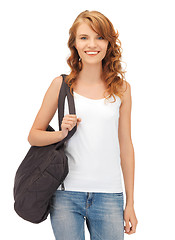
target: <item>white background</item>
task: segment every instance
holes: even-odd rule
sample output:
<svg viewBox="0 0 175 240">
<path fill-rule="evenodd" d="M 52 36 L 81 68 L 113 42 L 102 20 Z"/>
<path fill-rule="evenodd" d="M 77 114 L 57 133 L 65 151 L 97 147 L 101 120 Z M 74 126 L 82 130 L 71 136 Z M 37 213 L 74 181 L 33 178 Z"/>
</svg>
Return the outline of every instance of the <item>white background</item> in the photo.
<svg viewBox="0 0 175 240">
<path fill-rule="evenodd" d="M 54 236 L 51 227 L 49 218 L 41 224 L 33 224 L 23 220 L 13 211 L 13 183 L 16 170 L 26 154 L 30 146 L 27 140 L 28 134 L 37 113 L 41 105 L 44 95 L 52 80 L 61 74 L 69 74 L 70 70 L 66 60 L 70 53 L 67 44 L 69 33 L 69 29 L 79 13 L 85 10 L 97 10 L 107 16 L 119 32 L 123 50 L 123 61 L 127 63 L 126 80 L 131 84 L 132 100 L 132 137 L 135 153 L 135 192 L 134 197 L 136 214 L 139 223 L 135 234 L 129 236 L 125 233 L 125 239 L 143 240 L 154 239 L 174 239 L 174 206 L 175 198 L 173 194 L 174 190 L 174 165 L 175 157 L 174 150 L 175 122 L 174 107 L 175 101 L 174 92 L 175 80 L 174 65 L 175 47 L 174 22 L 175 22 L 173 1 L 152 0 L 142 1 L 130 0 L 100 1 L 78 1 L 34 0 L 26 1 L 22 0 L 10 1 L 6 0 L 0 2 L 0 71 L 1 147 L 1 158 L 0 185 L 1 195 L 0 199 L 1 213 L 0 219 L 1 223 L 0 239 L 36 240 L 34 239 L 53 240 Z M 57 119 L 57 111 L 51 122 L 51 126 L 58 130 Z M 86 239 L 89 239 L 89 234 L 86 228 Z"/>
</svg>

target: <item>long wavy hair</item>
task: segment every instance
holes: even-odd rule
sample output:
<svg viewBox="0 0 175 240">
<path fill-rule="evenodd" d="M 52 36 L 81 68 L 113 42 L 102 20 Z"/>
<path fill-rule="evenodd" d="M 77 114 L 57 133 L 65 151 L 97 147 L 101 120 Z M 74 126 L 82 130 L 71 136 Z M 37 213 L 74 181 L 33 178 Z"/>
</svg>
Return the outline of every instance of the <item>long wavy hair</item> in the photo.
<svg viewBox="0 0 175 240">
<path fill-rule="evenodd" d="M 109 41 L 107 51 L 105 56 L 102 61 L 103 77 L 107 87 L 105 91 L 109 94 L 107 98 L 104 93 L 104 99 L 110 98 L 112 96 L 115 98 L 114 103 L 116 100 L 114 94 L 120 97 L 120 99 L 123 94 L 123 90 L 122 92 L 125 76 L 125 72 L 122 68 L 121 61 L 122 55 L 122 51 L 121 42 L 118 37 L 119 37 L 118 29 L 116 33 L 112 24 L 107 17 L 106 17 L 101 13 L 97 11 L 92 11 L 86 10 L 79 14 L 73 23 L 73 24 L 69 31 L 69 39 L 67 44 L 70 50 L 71 54 L 68 58 L 67 63 L 71 69 L 70 74 L 66 77 L 65 81 L 70 88 L 70 92 L 73 97 L 73 90 L 77 77 L 83 66 L 83 65 L 77 50 L 75 47 L 76 32 L 78 27 L 82 22 L 86 22 L 92 29 L 105 39 Z"/>
</svg>

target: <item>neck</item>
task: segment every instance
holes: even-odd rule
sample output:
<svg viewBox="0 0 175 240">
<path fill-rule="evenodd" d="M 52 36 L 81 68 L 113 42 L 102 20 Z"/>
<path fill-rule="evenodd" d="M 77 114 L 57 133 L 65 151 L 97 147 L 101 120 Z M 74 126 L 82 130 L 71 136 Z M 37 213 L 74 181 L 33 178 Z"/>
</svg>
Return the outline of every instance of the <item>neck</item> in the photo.
<svg viewBox="0 0 175 240">
<path fill-rule="evenodd" d="M 82 70 L 80 72 L 78 76 L 78 79 L 82 79 L 80 80 L 82 84 L 88 85 L 97 84 L 101 84 L 103 82 L 103 78 L 102 74 L 103 76 L 102 62 L 100 62 L 96 64 L 83 64 Z"/>
</svg>

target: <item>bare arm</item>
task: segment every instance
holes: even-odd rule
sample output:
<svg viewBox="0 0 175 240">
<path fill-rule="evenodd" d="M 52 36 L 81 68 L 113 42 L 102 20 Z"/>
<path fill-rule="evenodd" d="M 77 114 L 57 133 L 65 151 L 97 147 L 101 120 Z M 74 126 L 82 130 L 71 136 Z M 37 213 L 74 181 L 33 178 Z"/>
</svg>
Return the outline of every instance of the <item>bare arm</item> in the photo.
<svg viewBox="0 0 175 240">
<path fill-rule="evenodd" d="M 124 94 L 122 99 L 122 103 L 120 107 L 119 128 L 119 140 L 120 146 L 121 166 L 122 170 L 124 179 L 126 195 L 126 204 L 129 205 L 133 205 L 134 203 L 134 173 L 135 165 L 134 154 L 134 150 L 131 137 L 131 89 L 130 84 L 125 81 L 127 84 L 127 89 Z"/>
<path fill-rule="evenodd" d="M 47 128 L 56 111 L 58 107 L 58 97 L 62 82 L 62 76 L 59 76 L 54 79 L 51 83 L 48 89 L 45 94 L 42 104 L 33 124 L 28 136 L 28 140 L 31 145 L 36 146 L 42 146 L 47 145 L 61 141 L 64 137 L 63 136 L 62 131 L 56 131 L 52 132 L 46 131 Z"/>
<path fill-rule="evenodd" d="M 120 107 L 119 128 L 119 136 L 120 148 L 121 166 L 123 174 L 125 187 L 126 195 L 126 204 L 124 212 L 124 219 L 125 223 L 124 230 L 125 228 L 125 233 L 130 234 L 135 233 L 136 231 L 136 227 L 138 223 L 135 212 L 134 207 L 134 173 L 135 167 L 134 150 L 131 138 L 131 100 L 131 89 L 130 84 L 125 81 L 127 85 L 127 89 L 124 94 L 122 98 L 122 103 Z M 131 223 L 131 228 L 129 223 L 129 222 Z"/>
</svg>

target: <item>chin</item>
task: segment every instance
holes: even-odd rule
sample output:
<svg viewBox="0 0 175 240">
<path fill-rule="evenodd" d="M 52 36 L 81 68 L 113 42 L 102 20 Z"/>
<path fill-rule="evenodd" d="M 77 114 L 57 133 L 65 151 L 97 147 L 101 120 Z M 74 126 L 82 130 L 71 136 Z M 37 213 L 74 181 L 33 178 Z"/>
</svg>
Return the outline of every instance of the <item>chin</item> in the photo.
<svg viewBox="0 0 175 240">
<path fill-rule="evenodd" d="M 102 62 L 102 58 L 101 60 L 93 60 L 93 59 L 90 61 L 85 61 L 84 59 L 83 63 L 86 64 L 98 64 Z"/>
</svg>

